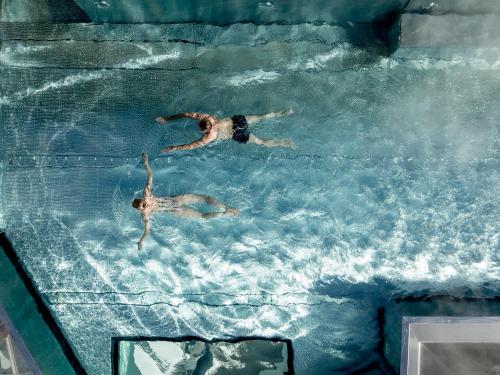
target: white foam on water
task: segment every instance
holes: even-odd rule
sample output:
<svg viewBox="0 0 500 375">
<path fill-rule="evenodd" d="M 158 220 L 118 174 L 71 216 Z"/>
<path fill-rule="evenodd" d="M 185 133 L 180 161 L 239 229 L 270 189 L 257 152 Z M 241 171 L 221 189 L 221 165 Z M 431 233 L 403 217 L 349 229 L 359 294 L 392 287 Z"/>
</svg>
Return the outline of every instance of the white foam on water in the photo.
<svg viewBox="0 0 500 375">
<path fill-rule="evenodd" d="M 393 69 L 399 65 L 404 66 L 410 69 L 421 70 L 450 70 L 456 68 L 470 69 L 472 71 L 496 71 L 500 70 L 500 48 L 485 48 L 467 49 L 460 51 L 453 49 L 452 51 L 431 49 L 433 50 L 413 48 L 405 48 L 400 50 L 392 57 L 387 57 L 381 58 L 377 64 L 378 66 Z"/>
<path fill-rule="evenodd" d="M 237 87 L 244 86 L 249 86 L 264 83 L 268 81 L 272 81 L 277 80 L 280 76 L 279 72 L 269 71 L 264 71 L 262 68 L 257 70 L 249 71 L 229 77 L 226 81 L 228 85 Z"/>
<path fill-rule="evenodd" d="M 77 85 L 78 84 L 103 78 L 107 75 L 109 75 L 109 72 L 103 71 L 97 71 L 95 72 L 91 72 L 81 73 L 70 75 L 56 81 L 46 83 L 40 87 L 36 88 L 28 88 L 22 91 L 17 92 L 9 96 L 4 96 L 0 97 L 0 104 L 11 104 L 12 100 L 21 100 L 28 97 L 41 94 L 50 90 L 56 90 L 61 88 L 65 88 Z"/>
<path fill-rule="evenodd" d="M 181 55 L 180 51 L 172 51 L 168 53 L 132 59 L 126 62 L 120 64 L 116 67 L 130 69 L 138 69 L 143 68 L 147 66 L 151 66 L 167 60 L 171 60 L 178 59 Z M 152 53 L 150 50 L 148 53 Z"/>
<path fill-rule="evenodd" d="M 33 45 L 29 46 L 20 44 L 13 44 L 15 45 L 10 45 L 2 47 L 2 52 L 0 55 L 0 62 L 4 63 L 7 65 L 16 65 L 12 63 L 16 62 L 10 58 L 11 55 L 20 54 L 29 54 L 35 52 L 42 51 L 53 48 L 48 45 Z"/>
<path fill-rule="evenodd" d="M 326 53 L 317 54 L 314 57 L 303 60 L 302 58 L 296 59 L 299 61 L 291 62 L 286 68 L 292 71 L 313 70 L 321 70 L 327 67 L 327 63 L 333 60 L 337 59 L 341 59 L 347 55 L 352 54 L 352 50 L 348 49 L 347 45 L 341 47 L 337 47 Z"/>
<path fill-rule="evenodd" d="M 31 88 L 31 87 L 8 96 L 0 96 L 0 104 L 8 105 L 17 100 L 21 100 L 33 96 L 42 94 L 48 91 L 71 87 L 82 83 L 105 78 L 109 78 L 113 73 L 113 71 L 105 70 L 101 70 L 97 71 L 92 71 L 83 73 L 73 74 L 52 82 L 48 82 L 37 88 Z M 138 58 L 134 58 L 120 64 L 116 67 L 131 69 L 139 69 L 156 64 L 166 60 L 178 59 L 180 56 L 180 51 L 176 50 L 164 54 L 154 55 Z M 0 54 L 0 58 L 8 58 L 8 54 Z M 147 50 L 147 54 L 152 54 L 152 50 Z"/>
<path fill-rule="evenodd" d="M 23 64 L 16 60 L 11 57 L 17 54 L 28 54 L 45 50 L 52 47 L 42 45 L 38 46 L 26 46 L 19 44 L 15 44 L 17 45 L 3 47 L 0 56 L 0 63 L 6 66 L 20 66 L 18 65 Z M 1 98 L 0 101 L 1 104 Z"/>
</svg>

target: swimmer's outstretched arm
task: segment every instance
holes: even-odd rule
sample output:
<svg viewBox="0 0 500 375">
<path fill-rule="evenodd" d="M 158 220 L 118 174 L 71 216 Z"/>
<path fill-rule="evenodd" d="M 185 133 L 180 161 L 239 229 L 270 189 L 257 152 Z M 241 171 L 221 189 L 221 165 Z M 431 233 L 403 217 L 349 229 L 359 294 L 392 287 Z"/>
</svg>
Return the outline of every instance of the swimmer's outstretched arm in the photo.
<svg viewBox="0 0 500 375">
<path fill-rule="evenodd" d="M 261 139 L 250 133 L 249 139 L 248 142 L 249 143 L 260 145 L 267 147 L 283 147 L 295 149 L 297 147 L 296 146 L 293 141 L 289 139 L 279 140 L 269 140 Z"/>
<path fill-rule="evenodd" d="M 143 215 L 144 229 L 144 231 L 140 239 L 137 244 L 138 245 L 138 249 L 141 250 L 143 246 L 143 242 L 149 233 L 150 232 L 150 228 L 149 217 Z"/>
<path fill-rule="evenodd" d="M 206 117 L 212 117 L 209 115 L 204 113 L 188 112 L 186 113 L 181 113 L 168 116 L 160 116 L 155 119 L 158 123 L 163 124 L 167 123 L 165 122 L 184 118 L 189 118 L 193 119 L 200 120 Z"/>
<path fill-rule="evenodd" d="M 290 115 L 294 113 L 294 109 L 289 109 L 289 110 L 277 112 L 273 112 L 263 115 L 251 115 L 245 116 L 248 123 L 249 124 L 253 124 L 263 120 L 278 117 L 282 117 Z"/>
<path fill-rule="evenodd" d="M 148 162 L 148 157 L 147 153 L 143 153 L 143 161 L 147 174 L 147 182 L 144 189 L 144 197 L 151 196 L 152 196 L 152 194 L 153 174 Z"/>
<path fill-rule="evenodd" d="M 161 150 L 162 153 L 168 153 L 172 151 L 181 150 L 189 150 L 197 148 L 200 148 L 216 140 L 217 138 L 217 132 L 215 131 L 209 131 L 211 132 L 205 134 L 203 137 L 198 140 L 195 141 L 188 144 L 181 145 L 169 146 Z"/>
</svg>

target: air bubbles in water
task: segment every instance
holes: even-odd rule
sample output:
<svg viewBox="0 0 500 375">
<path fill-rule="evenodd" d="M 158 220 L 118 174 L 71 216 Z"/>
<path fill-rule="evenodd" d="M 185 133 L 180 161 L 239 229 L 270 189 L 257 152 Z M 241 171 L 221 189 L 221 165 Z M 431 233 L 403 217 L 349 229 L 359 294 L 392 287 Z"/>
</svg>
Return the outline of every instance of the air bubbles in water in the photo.
<svg viewBox="0 0 500 375">
<path fill-rule="evenodd" d="M 270 1 L 262 1 L 257 4 L 259 8 L 273 8 L 274 6 L 274 4 Z"/>
<path fill-rule="evenodd" d="M 99 1 L 95 1 L 94 4 L 99 8 L 106 8 L 110 7 L 111 4 L 107 1 L 103 0 L 97 0 Z"/>
</svg>

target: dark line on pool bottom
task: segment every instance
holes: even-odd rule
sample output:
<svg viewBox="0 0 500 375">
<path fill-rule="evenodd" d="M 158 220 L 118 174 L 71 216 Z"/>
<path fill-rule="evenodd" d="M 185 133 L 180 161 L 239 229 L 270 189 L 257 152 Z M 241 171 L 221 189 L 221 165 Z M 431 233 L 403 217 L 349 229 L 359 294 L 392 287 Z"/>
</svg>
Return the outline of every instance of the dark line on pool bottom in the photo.
<svg viewBox="0 0 500 375">
<path fill-rule="evenodd" d="M 300 302 L 284 304 L 265 303 L 259 304 L 242 303 L 222 304 L 213 304 L 207 303 L 200 301 L 187 300 L 176 304 L 162 301 L 149 304 L 118 303 L 94 302 L 50 302 L 51 305 L 62 305 L 66 306 L 75 305 L 90 305 L 113 306 L 142 307 L 150 307 L 158 305 L 167 305 L 173 307 L 179 307 L 185 304 L 193 303 L 194 304 L 199 304 L 208 307 L 229 307 L 242 306 L 253 307 L 257 308 L 265 306 L 270 306 L 286 308 L 292 306 L 304 305 L 307 306 L 317 306 L 327 304 L 333 304 L 338 305 L 339 303 L 324 301 L 325 302 L 312 303 Z M 351 301 L 347 301 L 340 304 L 349 303 Z"/>
<path fill-rule="evenodd" d="M 180 293 L 176 294 L 172 293 L 167 293 L 160 290 L 146 290 L 138 292 L 123 292 L 112 290 L 114 291 L 69 291 L 62 290 L 58 291 L 45 292 L 47 294 L 52 294 L 56 295 L 61 294 L 73 294 L 77 295 L 79 294 L 102 295 L 114 294 L 121 295 L 135 295 L 133 296 L 148 294 L 162 294 L 171 297 L 199 296 L 216 295 L 221 295 L 233 297 L 256 296 L 275 296 L 280 297 L 290 295 L 319 296 L 323 298 L 324 294 L 315 293 L 299 292 L 287 292 L 278 294 L 274 293 L 270 293 L 264 290 L 259 293 L 247 293 L 235 294 L 217 291 L 208 293 Z"/>
<path fill-rule="evenodd" d="M 185 71 L 201 70 L 201 68 L 195 65 L 188 67 L 171 68 L 167 67 L 157 67 L 147 66 L 140 68 L 132 68 L 116 66 L 117 67 L 109 66 L 105 67 L 85 66 L 61 66 L 57 65 L 49 66 L 23 65 L 7 65 L 4 67 L 0 67 L 1 68 L 25 70 L 68 70 L 100 71 L 170 71 L 175 72 L 180 71 L 184 72 Z"/>
<path fill-rule="evenodd" d="M 158 336 L 149 337 L 147 336 L 125 336 L 123 337 L 113 337 L 112 340 L 111 356 L 112 362 L 112 371 L 113 375 L 119 375 L 118 371 L 119 369 L 119 345 L 120 341 L 161 341 L 172 342 L 195 341 L 201 341 L 208 344 L 212 343 L 225 342 L 233 344 L 246 341 L 259 340 L 286 343 L 287 348 L 287 361 L 288 371 L 282 375 L 294 375 L 295 372 L 293 364 L 294 360 L 294 353 L 292 343 L 290 339 L 271 337 L 251 336 L 239 337 L 231 339 L 216 339 L 208 340 L 204 338 L 195 336 L 166 337 Z"/>
<path fill-rule="evenodd" d="M 24 268 L 17 254 L 13 248 L 5 233 L 0 232 L 0 246 L 15 269 L 27 290 L 34 300 L 38 310 L 60 346 L 68 361 L 77 375 L 87 375 L 87 374 L 77 357 L 71 346 L 62 332 L 56 321 L 48 308 L 44 303 L 42 298 L 35 287 L 32 280 Z"/>
<path fill-rule="evenodd" d="M 62 37 L 58 38 L 55 36 L 50 38 L 39 39 L 31 37 L 21 38 L 17 37 L 15 38 L 11 37 L 2 39 L 2 41 L 11 42 L 30 42 L 43 43 L 50 42 L 48 43 L 57 42 L 78 42 L 101 43 L 107 43 L 114 42 L 118 43 L 145 44 L 158 44 L 167 42 L 172 43 L 188 44 L 204 46 L 206 45 L 211 46 L 214 44 L 202 42 L 191 41 L 187 39 L 179 39 L 175 38 L 171 39 L 166 38 L 164 39 L 153 39 L 149 40 L 145 39 L 111 39 L 79 38 L 74 38 Z M 0 37 L 9 33 L 0 29 Z M 69 33 L 72 31 L 61 31 L 61 33 Z M 0 27 L 2 26 L 0 22 Z"/>
</svg>

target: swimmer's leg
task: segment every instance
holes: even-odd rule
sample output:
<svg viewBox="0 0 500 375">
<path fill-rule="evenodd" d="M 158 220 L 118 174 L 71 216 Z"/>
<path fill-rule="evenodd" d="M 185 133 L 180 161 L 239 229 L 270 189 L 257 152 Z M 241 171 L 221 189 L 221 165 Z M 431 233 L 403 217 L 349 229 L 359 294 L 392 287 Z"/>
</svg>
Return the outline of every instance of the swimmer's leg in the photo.
<svg viewBox="0 0 500 375">
<path fill-rule="evenodd" d="M 226 208 L 225 204 L 217 200 L 216 199 L 206 195 L 192 194 L 183 194 L 185 195 L 176 196 L 174 199 L 179 203 L 183 205 L 186 205 L 200 203 L 204 203 L 217 207 L 222 208 Z"/>
<path fill-rule="evenodd" d="M 183 208 L 185 207 L 170 211 L 170 213 L 174 215 L 179 217 L 190 218 L 195 218 L 199 219 L 203 218 L 202 213 L 196 210 L 189 208 Z"/>
<path fill-rule="evenodd" d="M 251 115 L 245 116 L 246 119 L 248 124 L 254 124 L 263 120 L 264 120 L 277 117 L 281 117 L 290 115 L 294 113 L 292 109 L 286 110 L 288 111 L 272 112 L 267 114 L 261 115 Z"/>
<path fill-rule="evenodd" d="M 224 216 L 228 215 L 233 216 L 235 215 L 234 211 L 228 211 L 230 210 L 219 212 L 200 212 L 190 208 L 186 208 L 184 207 L 171 212 L 173 215 L 185 218 L 207 219 Z"/>
<path fill-rule="evenodd" d="M 249 139 L 247 143 L 255 144 L 260 145 L 267 147 L 284 147 L 291 148 L 295 149 L 296 147 L 293 141 L 288 139 L 280 140 L 267 140 L 261 139 L 252 134 L 250 134 Z"/>
<path fill-rule="evenodd" d="M 217 212 L 201 213 L 193 209 L 183 207 L 179 210 L 184 211 L 187 211 L 183 214 L 196 215 L 191 217 L 195 217 L 208 218 L 226 215 L 233 216 L 237 215 L 239 212 L 237 209 L 231 208 L 222 202 L 219 201 L 212 197 L 206 195 L 190 194 L 184 194 L 186 195 L 181 195 L 174 198 L 178 203 L 182 205 L 186 205 L 200 203 L 205 203 L 212 206 L 226 210 L 222 212 Z M 174 211 L 171 213 L 176 214 Z M 199 214 L 200 216 L 195 216 Z"/>
</svg>

